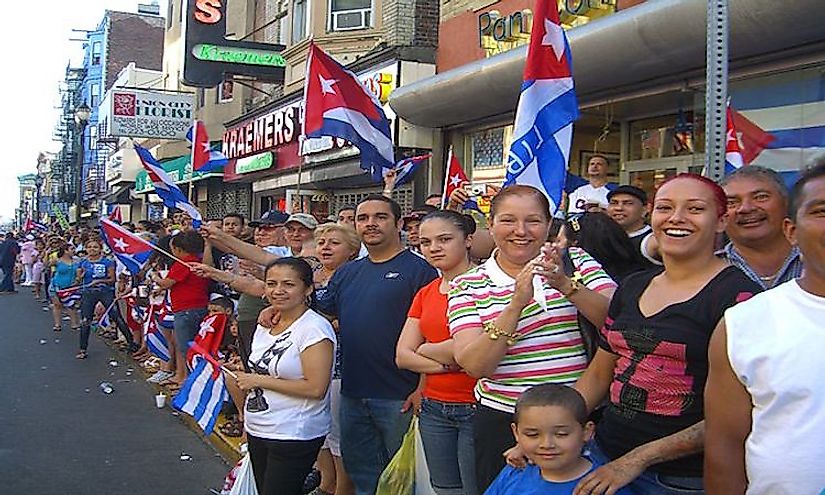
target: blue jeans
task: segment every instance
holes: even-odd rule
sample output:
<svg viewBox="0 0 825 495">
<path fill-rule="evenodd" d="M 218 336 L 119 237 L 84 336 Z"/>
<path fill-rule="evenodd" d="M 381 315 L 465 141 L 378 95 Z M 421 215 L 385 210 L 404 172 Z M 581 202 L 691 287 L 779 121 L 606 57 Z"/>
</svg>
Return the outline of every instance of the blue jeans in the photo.
<svg viewBox="0 0 825 495">
<path fill-rule="evenodd" d="M 703 479 L 700 477 L 683 477 L 664 475 L 647 470 L 627 486 L 631 491 L 637 495 L 704 495 L 703 484 Z M 607 464 L 610 460 L 594 440 L 587 444 L 587 448 L 593 461 L 600 464 Z"/>
<path fill-rule="evenodd" d="M 207 314 L 207 308 L 199 308 L 175 312 L 174 315 L 174 334 L 176 341 L 177 351 L 185 356 L 188 350 L 188 343 L 194 339 L 200 329 L 200 324 Z"/>
<path fill-rule="evenodd" d="M 132 334 L 121 314 L 117 304 L 112 305 L 114 298 L 114 288 L 103 286 L 101 287 L 83 289 L 80 308 L 81 314 L 80 349 L 84 351 L 87 350 L 90 333 L 90 326 L 94 317 L 95 307 L 99 301 L 107 310 L 111 304 L 112 306 L 109 313 L 110 320 L 113 321 L 130 346 L 135 342 Z"/>
<path fill-rule="evenodd" d="M 430 482 L 437 495 L 479 495 L 476 486 L 475 457 L 472 419 L 476 409 L 476 404 L 446 403 L 430 399 L 423 399 L 419 419 L 419 428 L 430 475 Z"/>
<path fill-rule="evenodd" d="M 345 468 L 356 488 L 356 495 L 373 495 L 376 490 L 378 479 L 391 458 L 400 447 L 404 435 L 408 429 L 412 415 L 411 411 L 402 414 L 400 411 L 404 401 L 387 399 L 359 399 L 342 396 L 340 409 L 341 437 L 341 451 Z"/>
</svg>

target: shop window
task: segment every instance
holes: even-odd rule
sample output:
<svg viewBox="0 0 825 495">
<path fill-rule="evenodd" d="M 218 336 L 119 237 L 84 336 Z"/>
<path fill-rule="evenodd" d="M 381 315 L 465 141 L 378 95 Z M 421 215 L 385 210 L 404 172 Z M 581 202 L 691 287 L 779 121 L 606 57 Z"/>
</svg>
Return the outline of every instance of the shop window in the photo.
<svg viewBox="0 0 825 495">
<path fill-rule="evenodd" d="M 679 114 L 641 120 L 631 123 L 631 133 L 630 160 L 658 159 L 677 156 L 691 155 L 697 151 L 697 145 L 701 145 L 701 138 L 697 134 L 696 130 L 703 127 L 694 122 L 693 112 L 679 112 Z"/>
<path fill-rule="evenodd" d="M 307 37 L 308 11 L 308 0 L 293 0 L 292 7 L 292 35 L 291 39 L 292 43 L 296 43 Z"/>
<path fill-rule="evenodd" d="M 473 133 L 470 138 L 472 158 L 472 166 L 477 169 L 496 168 L 503 166 L 505 158 L 505 128 L 496 128 Z"/>
<path fill-rule="evenodd" d="M 92 45 L 91 65 L 97 65 L 101 64 L 102 52 L 102 44 L 100 41 L 96 41 Z"/>
<path fill-rule="evenodd" d="M 330 0 L 329 5 L 329 29 L 332 31 L 340 31 L 364 29 L 372 27 L 373 9 L 373 0 Z"/>
<path fill-rule="evenodd" d="M 230 79 L 225 79 L 218 87 L 216 94 L 216 103 L 224 103 L 231 102 L 233 98 L 234 82 Z"/>
</svg>

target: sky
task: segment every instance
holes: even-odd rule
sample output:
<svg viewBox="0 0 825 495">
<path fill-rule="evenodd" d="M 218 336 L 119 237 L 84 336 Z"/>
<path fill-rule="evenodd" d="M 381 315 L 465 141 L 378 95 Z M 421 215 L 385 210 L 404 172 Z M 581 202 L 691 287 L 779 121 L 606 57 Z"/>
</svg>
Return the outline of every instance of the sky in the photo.
<svg viewBox="0 0 825 495">
<path fill-rule="evenodd" d="M 4 110 L 0 125 L 0 225 L 13 218 L 15 208 L 19 202 L 18 175 L 35 172 L 37 157 L 40 151 L 57 151 L 60 144 L 51 140 L 58 117 L 58 111 L 54 108 L 59 104 L 58 85 L 62 79 L 69 59 L 76 66 L 82 62 L 82 43 L 69 38 L 83 38 L 85 33 L 75 33 L 72 29 L 95 29 L 102 18 L 105 10 L 136 12 L 138 3 L 151 3 L 151 0 L 50 0 L 30 1 L 15 2 L 13 20 L 9 19 L 0 32 L 0 41 L 6 48 L 6 76 L 0 78 L 0 94 L 6 97 L 0 105 Z M 166 13 L 167 0 L 159 0 L 161 16 Z"/>
</svg>

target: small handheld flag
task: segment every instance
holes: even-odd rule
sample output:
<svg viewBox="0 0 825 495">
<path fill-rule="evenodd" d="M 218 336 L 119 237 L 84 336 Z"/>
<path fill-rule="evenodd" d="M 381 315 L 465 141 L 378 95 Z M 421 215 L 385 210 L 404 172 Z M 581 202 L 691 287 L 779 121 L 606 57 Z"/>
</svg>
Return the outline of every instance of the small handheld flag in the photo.
<svg viewBox="0 0 825 495">
<path fill-rule="evenodd" d="M 393 189 L 396 189 L 400 186 L 407 183 L 412 179 L 418 168 L 422 163 L 431 158 L 432 154 L 426 154 L 402 159 L 391 169 L 383 168 L 383 176 L 385 177 L 392 171 L 396 171 L 397 174 Z"/>
<path fill-rule="evenodd" d="M 77 286 L 55 291 L 61 305 L 67 308 L 71 308 L 80 303 L 81 295 L 80 290 L 81 286 Z"/>
<path fill-rule="evenodd" d="M 132 275 L 136 275 L 143 267 L 149 258 L 154 248 L 152 244 L 133 234 L 119 225 L 105 218 L 100 218 L 102 238 L 112 252 L 118 259 L 129 271 Z"/>
<path fill-rule="evenodd" d="M 448 150 L 447 165 L 447 169 L 445 175 L 445 184 L 442 199 L 442 205 L 447 205 L 450 197 L 455 190 L 460 188 L 469 183 L 468 179 L 457 157 L 454 155 L 452 146 Z M 475 199 L 470 198 L 461 206 L 466 210 L 474 210 L 482 212 Z"/>
<path fill-rule="evenodd" d="M 158 326 L 158 321 L 154 312 L 154 310 L 151 310 L 150 316 L 147 320 L 146 325 L 146 343 L 147 347 L 151 352 L 162 360 L 168 362 L 171 358 L 171 354 L 168 343 L 164 335 Z"/>
<path fill-rule="evenodd" d="M 135 143 L 134 148 L 155 189 L 155 193 L 163 200 L 163 204 L 169 208 L 179 209 L 189 214 L 193 221 L 194 228 L 199 228 L 202 221 L 202 216 L 198 209 L 189 202 L 187 198 L 165 171 L 160 164 L 147 149 Z"/>
<path fill-rule="evenodd" d="M 119 223 L 123 222 L 121 209 L 119 204 L 108 205 L 109 212 L 108 217 L 111 221 Z"/>
<path fill-rule="evenodd" d="M 310 43 L 304 94 L 304 103 L 305 115 L 303 127 L 303 135 L 310 138 L 329 136 L 345 139 L 351 142 L 359 149 L 362 169 L 370 171 L 375 182 L 381 182 L 383 168 L 392 168 L 394 164 L 394 151 L 389 122 L 380 103 L 364 86 L 355 74 L 346 69 L 313 43 Z"/>
<path fill-rule="evenodd" d="M 194 358 L 200 349 L 202 354 L 214 357 L 217 353 L 223 338 L 224 331 L 228 315 L 221 313 L 206 316 L 200 325 L 198 334 L 194 338 L 193 344 L 187 353 L 186 357 L 187 362 L 194 366 Z"/>
<path fill-rule="evenodd" d="M 225 380 L 220 368 L 208 359 L 198 356 L 192 373 L 188 376 L 179 392 L 174 398 L 172 404 L 174 408 L 191 415 L 207 435 L 213 431 L 214 425 L 225 401 L 230 397 L 225 385 Z"/>
</svg>

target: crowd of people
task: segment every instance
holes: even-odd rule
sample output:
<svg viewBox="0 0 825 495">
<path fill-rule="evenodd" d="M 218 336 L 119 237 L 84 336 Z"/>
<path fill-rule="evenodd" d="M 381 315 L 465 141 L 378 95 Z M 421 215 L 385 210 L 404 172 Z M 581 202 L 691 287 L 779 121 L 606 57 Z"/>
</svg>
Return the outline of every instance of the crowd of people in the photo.
<svg viewBox="0 0 825 495">
<path fill-rule="evenodd" d="M 820 494 L 825 487 L 821 441 L 825 436 L 825 391 L 819 379 L 825 345 L 818 317 L 825 314 L 825 162 L 808 169 L 789 192 L 777 172 L 756 166 L 742 167 L 719 184 L 694 174 L 679 174 L 659 184 L 652 198 L 634 186 L 607 187 L 602 165 L 596 162 L 588 194 L 572 195 L 571 215 L 554 219 L 545 195 L 530 186 L 506 186 L 493 198 L 485 228 L 461 211 L 467 192 L 458 188 L 443 209 L 434 204 L 421 205 L 405 215 L 390 195 L 370 195 L 329 218 L 272 210 L 252 222 L 234 213 L 196 228 L 183 212 L 162 223 L 143 222 L 125 226 L 160 247 L 140 274 L 131 276 L 109 258 L 94 229 L 27 235 L 19 246 L 11 232 L 0 246 L 4 294 L 17 273 L 39 298 L 51 296 L 56 332 L 65 311 L 79 334 L 78 358 L 87 358 L 90 327 L 106 308 L 127 349 L 140 360 L 148 356 L 146 323 L 153 316 L 173 355 L 149 380 L 176 387 L 187 377 L 186 350 L 206 316 L 224 312 L 229 323 L 218 356 L 235 376 L 226 380 L 238 418 L 220 427 L 246 441 L 259 494 L 301 494 L 313 468 L 321 473 L 315 494 L 375 494 L 380 478 L 416 415 L 432 489 L 437 495 L 526 494 Z M 82 300 L 69 308 L 60 292 L 79 285 Z"/>
</svg>

